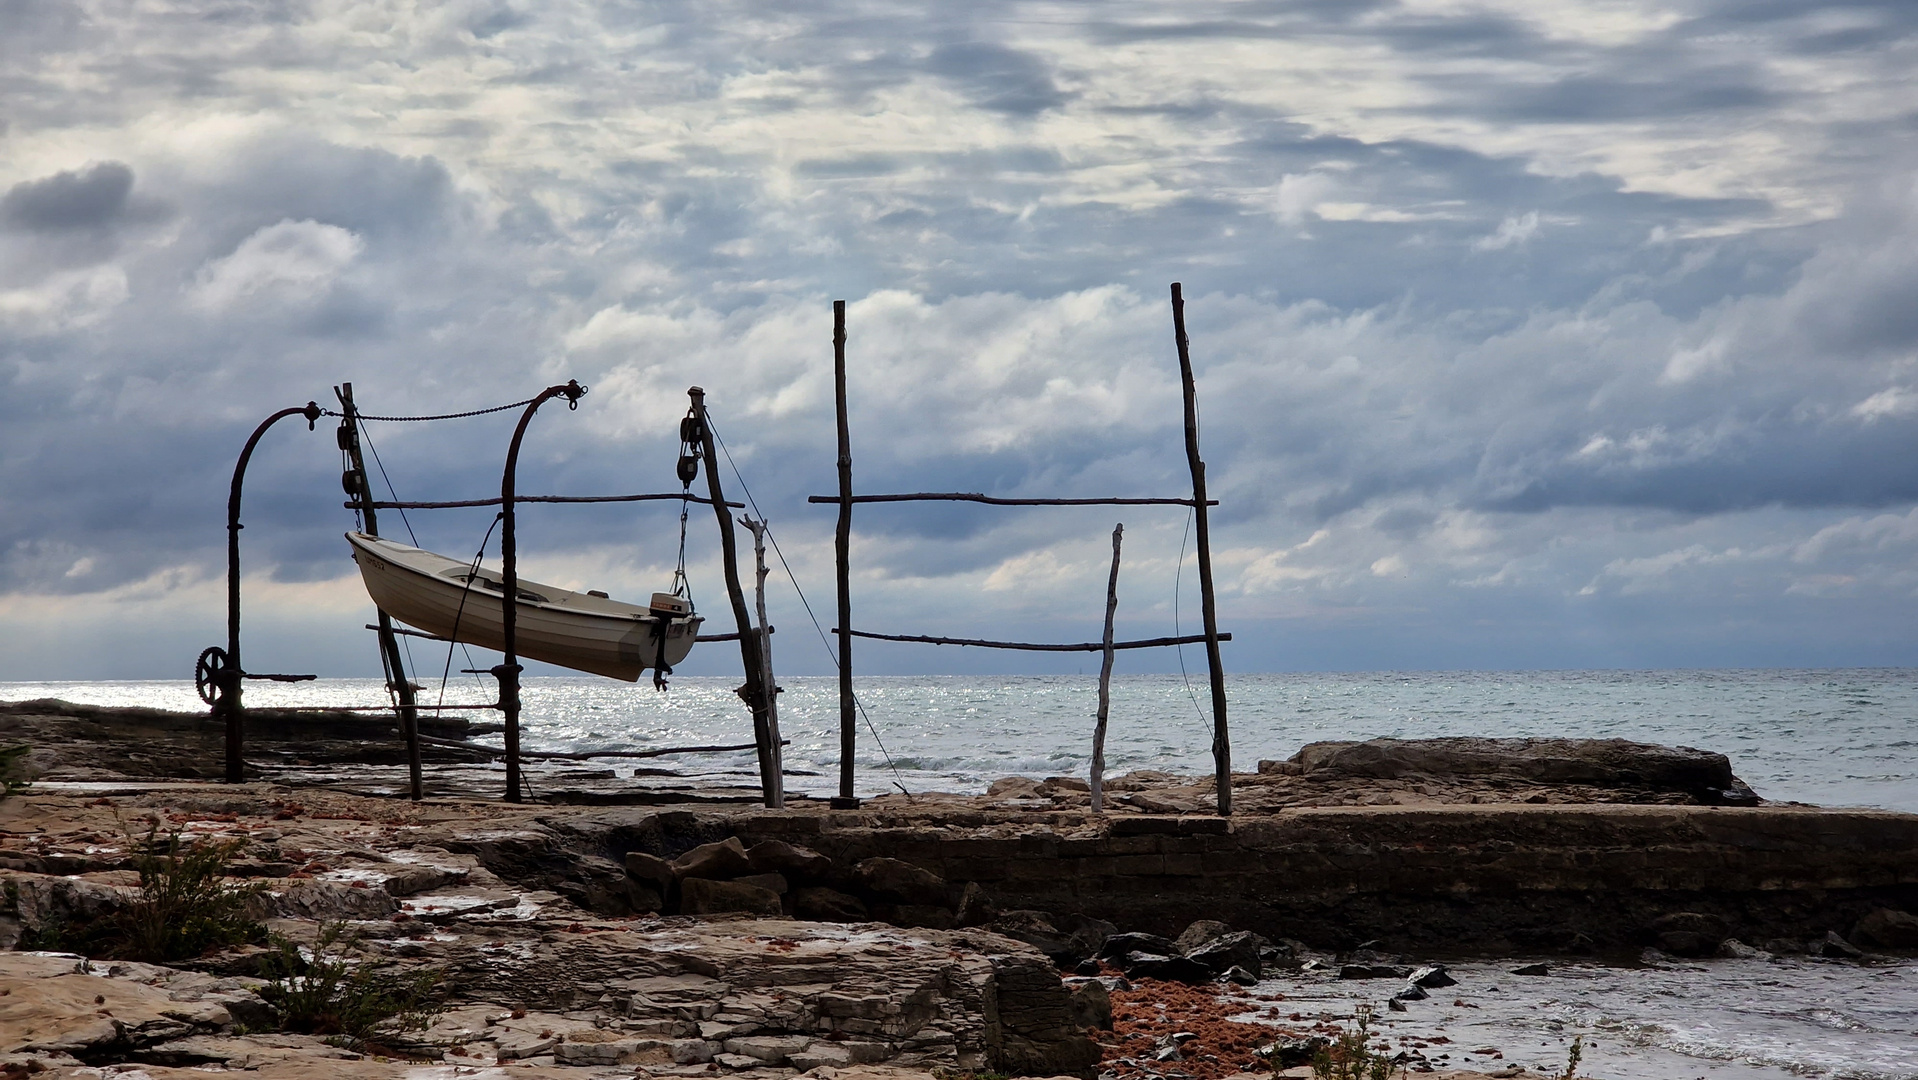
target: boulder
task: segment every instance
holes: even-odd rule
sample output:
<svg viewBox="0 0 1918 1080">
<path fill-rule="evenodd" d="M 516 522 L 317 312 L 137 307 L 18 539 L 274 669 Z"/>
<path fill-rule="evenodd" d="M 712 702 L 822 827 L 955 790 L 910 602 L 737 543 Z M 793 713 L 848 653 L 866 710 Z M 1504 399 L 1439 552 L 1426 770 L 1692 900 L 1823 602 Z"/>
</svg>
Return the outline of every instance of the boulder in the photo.
<svg viewBox="0 0 1918 1080">
<path fill-rule="evenodd" d="M 1095 955 L 1102 960 L 1134 952 L 1141 952 L 1168 956 L 1183 955 L 1176 943 L 1170 939 L 1157 935 L 1138 932 L 1128 932 L 1108 936 L 1100 946 Z"/>
<path fill-rule="evenodd" d="M 833 864 L 829 857 L 807 848 L 777 840 L 766 840 L 754 845 L 745 852 L 754 873 L 781 873 L 790 879 L 807 880 L 822 880 L 830 876 Z"/>
<path fill-rule="evenodd" d="M 114 913 L 129 901 L 138 897 L 138 890 L 65 877 L 34 874 L 15 874 L 7 876 L 6 883 L 20 922 L 26 930 L 52 929 L 65 925 L 82 926 Z"/>
<path fill-rule="evenodd" d="M 743 845 L 736 837 L 729 837 L 723 841 L 701 845 L 691 849 L 672 861 L 670 865 L 675 876 L 680 879 L 728 880 L 752 873 L 753 868 Z"/>
<path fill-rule="evenodd" d="M 1868 913 L 1855 924 L 1849 937 L 1853 943 L 1864 946 L 1904 951 L 1918 950 L 1918 917 L 1903 911 L 1885 908 L 1878 908 Z"/>
<path fill-rule="evenodd" d="M 747 875 L 734 879 L 735 883 L 759 887 L 783 896 L 790 890 L 789 882 L 784 875 L 774 872 Z"/>
<path fill-rule="evenodd" d="M 341 920 L 370 920 L 387 918 L 400 909 L 398 899 L 382 890 L 350 887 L 336 882 L 317 880 L 301 880 L 287 883 L 284 888 L 258 895 L 252 904 L 258 918 L 295 918 L 323 922 Z"/>
<path fill-rule="evenodd" d="M 983 888 L 976 882 L 966 882 L 956 912 L 957 924 L 963 927 L 970 927 L 988 925 L 999 917 L 997 906 Z"/>
<path fill-rule="evenodd" d="M 1114 924 L 1077 914 L 1054 916 L 1031 910 L 1015 910 L 1001 913 L 987 927 L 995 932 L 1032 945 L 1062 967 L 1070 967 L 1100 951 L 1101 944 L 1116 932 Z"/>
<path fill-rule="evenodd" d="M 1013 776 L 999 779 L 991 783 L 986 792 L 987 797 L 1000 799 L 1029 798 L 1042 798 L 1041 782 L 1025 777 Z"/>
<path fill-rule="evenodd" d="M 449 885 L 463 883 L 468 875 L 466 870 L 425 864 L 399 865 L 389 872 L 382 883 L 383 890 L 393 897 L 407 897 Z"/>
<path fill-rule="evenodd" d="M 1863 951 L 1850 943 L 1834 931 L 1828 931 L 1824 938 L 1818 943 L 1817 952 L 1827 958 L 1859 959 L 1864 955 Z"/>
<path fill-rule="evenodd" d="M 1536 964 L 1525 965 L 1511 970 L 1511 974 L 1518 976 L 1538 977 L 1550 975 L 1550 965 L 1543 963 L 1534 963 Z"/>
<path fill-rule="evenodd" d="M 744 913 L 776 917 L 783 914 L 779 895 L 767 889 L 734 881 L 723 881 L 704 878 L 688 878 L 682 883 L 680 909 L 684 915 L 708 915 L 724 913 Z"/>
<path fill-rule="evenodd" d="M 856 922 L 868 920 L 869 914 L 864 903 L 857 897 L 822 886 L 802 886 L 793 892 L 796 917 L 805 920 L 831 922 Z"/>
<path fill-rule="evenodd" d="M 1195 961 L 1181 956 L 1139 952 L 1128 952 L 1110 961 L 1132 978 L 1179 982 L 1194 985 L 1211 982 L 1216 974 Z"/>
<path fill-rule="evenodd" d="M 1193 922 L 1175 939 L 1175 944 L 1181 953 L 1189 954 L 1194 950 L 1216 939 L 1232 932 L 1231 927 L 1221 921 L 1202 919 Z"/>
<path fill-rule="evenodd" d="M 1070 990 L 1068 1005 L 1068 1018 L 1073 1027 L 1111 1030 L 1113 1025 L 1109 988 L 1100 979 L 1086 978 L 1068 980 L 1066 984 Z"/>
<path fill-rule="evenodd" d="M 1451 977 L 1443 965 L 1432 965 L 1416 969 L 1409 977 L 1411 984 L 1428 989 L 1435 989 L 1457 985 L 1457 980 Z"/>
<path fill-rule="evenodd" d="M 947 900 L 947 883 L 943 878 L 914 864 L 886 857 L 873 857 L 861 861 L 855 867 L 855 877 L 862 888 L 876 895 L 910 904 L 941 905 Z"/>
<path fill-rule="evenodd" d="M 1721 943 L 1729 936 L 1729 929 L 1724 919 L 1711 914 L 1691 912 L 1679 912 L 1666 915 L 1654 920 L 1650 927 L 1659 950 L 1675 956 L 1693 958 L 1712 956 L 1717 952 Z"/>
<path fill-rule="evenodd" d="M 1266 1060 L 1276 1070 L 1280 1071 L 1309 1065 L 1317 1054 L 1331 1045 L 1330 1039 L 1321 1035 L 1316 1036 L 1284 1038 L 1255 1051 L 1255 1055 Z"/>
<path fill-rule="evenodd" d="M 996 990 L 999 1043 L 988 1064 L 992 1071 L 1018 1076 L 1049 1076 L 1072 1075 L 1090 1079 L 1101 1057 L 1101 1048 L 1074 1023 L 1069 993 L 1053 966 L 1039 954 L 1024 952 L 990 957 Z"/>
<path fill-rule="evenodd" d="M 1199 964 L 1215 975 L 1221 975 L 1235 967 L 1245 969 L 1256 977 L 1261 973 L 1260 938 L 1254 934 L 1242 931 L 1224 934 L 1185 954 L 1187 958 Z"/>
<path fill-rule="evenodd" d="M 662 894 L 667 893 L 678 880 L 671 863 L 657 856 L 641 851 L 628 851 L 623 859 L 626 872 L 633 880 L 647 884 Z"/>
<path fill-rule="evenodd" d="M 1580 784 L 1600 787 L 1682 792 L 1708 803 L 1757 801 L 1748 788 L 1734 776 L 1726 755 L 1683 747 L 1672 747 L 1612 739 L 1512 738 L 1453 737 L 1417 740 L 1377 739 L 1364 742 L 1322 742 L 1305 745 L 1291 760 L 1305 777 L 1402 779 L 1411 777 L 1453 779 L 1499 777 L 1553 785 Z"/>
</svg>

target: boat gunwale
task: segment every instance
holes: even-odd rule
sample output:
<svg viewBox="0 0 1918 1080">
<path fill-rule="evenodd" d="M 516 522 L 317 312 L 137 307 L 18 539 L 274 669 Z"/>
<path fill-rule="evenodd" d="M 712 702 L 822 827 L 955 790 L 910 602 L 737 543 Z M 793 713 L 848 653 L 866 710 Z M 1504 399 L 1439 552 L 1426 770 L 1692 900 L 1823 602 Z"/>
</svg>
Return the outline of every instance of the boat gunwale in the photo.
<svg viewBox="0 0 1918 1080">
<path fill-rule="evenodd" d="M 547 611 L 566 616 L 591 618 L 629 627 L 635 623 L 684 623 L 695 627 L 705 619 L 696 612 L 688 615 L 666 619 L 643 608 L 607 597 L 590 598 L 623 604 L 639 609 L 630 613 L 615 614 L 564 605 L 548 601 L 533 601 L 515 598 L 516 605 Z M 440 575 L 413 566 L 366 546 L 362 539 L 383 542 L 443 559 L 456 566 L 470 567 L 446 556 L 386 538 L 353 531 L 345 535 L 355 550 L 380 557 L 387 565 L 397 567 L 443 587 L 453 586 L 458 579 L 443 580 Z M 477 588 L 469 580 L 459 585 L 458 591 L 464 594 L 475 594 L 489 599 L 501 599 L 504 593 Z M 532 585 L 585 598 L 589 594 L 533 581 Z"/>
</svg>

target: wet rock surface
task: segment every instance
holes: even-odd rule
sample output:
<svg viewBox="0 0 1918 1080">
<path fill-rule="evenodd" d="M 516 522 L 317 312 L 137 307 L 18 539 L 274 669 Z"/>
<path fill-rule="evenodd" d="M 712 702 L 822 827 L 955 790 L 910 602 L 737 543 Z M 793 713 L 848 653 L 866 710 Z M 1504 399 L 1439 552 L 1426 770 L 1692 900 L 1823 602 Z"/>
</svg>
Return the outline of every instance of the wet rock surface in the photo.
<svg viewBox="0 0 1918 1080">
<path fill-rule="evenodd" d="M 1401 772 L 1381 750 L 1239 779 L 1241 818 L 1142 811 L 1154 799 L 1183 812 L 1206 805 L 1210 783 L 1148 773 L 1113 779 L 1115 814 L 1084 812 L 1085 785 L 1063 779 L 996 785 L 997 795 L 871 799 L 859 812 L 795 808 L 507 805 L 463 798 L 413 804 L 282 784 L 136 784 L 63 790 L 58 781 L 0 804 L 0 947 L 112 911 L 138 882 L 127 856 L 128 833 L 148 824 L 239 844 L 233 873 L 266 887 L 256 909 L 280 934 L 310 942 L 323 921 L 348 920 L 380 962 L 445 971 L 458 996 L 432 1028 L 389 1050 L 461 1067 L 499 1064 L 569 1076 L 728 1072 L 772 1076 L 941 1067 L 1043 1075 L 1127 1074 L 1122 1058 L 1207 1079 L 1263 1063 L 1210 1049 L 1204 1032 L 1158 1029 L 1145 1047 L 1127 1040 L 1127 993 L 1229 1005 L 1232 984 L 1278 968 L 1338 974 L 1342 964 L 1383 969 L 1380 999 L 1400 1005 L 1444 983 L 1395 956 L 1432 946 L 1557 951 L 1766 948 L 1843 957 L 1908 948 L 1918 903 L 1918 818 L 1788 807 L 1712 807 L 1642 770 L 1591 799 L 1597 764 L 1554 786 L 1534 774 L 1483 770 L 1453 747 L 1448 774 Z M 35 1035 L 44 1059 L 138 1061 L 154 1076 L 211 1064 L 273 1072 L 324 1052 L 340 1076 L 377 1075 L 378 1063 L 299 1037 L 237 1035 L 259 1000 L 244 981 L 257 957 L 236 949 L 181 969 L 21 972 L 19 979 L 110 978 L 138 986 L 116 1028 L 59 994 L 79 1033 Z M 183 993 L 227 1011 L 182 1010 Z M 1678 764 L 1723 781 L 1686 751 Z M 1622 751 L 1593 760 L 1621 769 Z"/>
</svg>

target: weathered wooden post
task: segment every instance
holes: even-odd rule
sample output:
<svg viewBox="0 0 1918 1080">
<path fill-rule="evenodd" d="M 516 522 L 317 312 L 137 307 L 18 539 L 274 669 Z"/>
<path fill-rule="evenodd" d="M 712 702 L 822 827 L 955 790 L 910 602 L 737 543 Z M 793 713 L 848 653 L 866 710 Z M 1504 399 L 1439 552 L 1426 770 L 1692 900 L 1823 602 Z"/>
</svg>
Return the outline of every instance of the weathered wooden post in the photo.
<svg viewBox="0 0 1918 1080">
<path fill-rule="evenodd" d="M 732 518 L 724 498 L 719 474 L 715 441 L 707 416 L 703 388 L 695 386 L 688 389 L 692 411 L 698 422 L 702 453 L 705 459 L 710 499 L 718 517 L 724 578 L 738 631 L 745 681 L 739 693 L 751 710 L 764 798 L 768 806 L 773 806 L 780 778 L 773 772 L 774 760 L 767 712 L 770 693 L 765 683 L 758 636 L 753 631 L 737 569 L 737 547 Z"/>
<path fill-rule="evenodd" d="M 1213 739 L 1218 813 L 1222 816 L 1230 815 L 1232 802 L 1230 753 L 1224 676 L 1217 624 L 1215 593 L 1210 551 L 1205 466 L 1200 456 L 1195 382 L 1190 359 L 1181 283 L 1171 284 L 1171 299 L 1183 391 L 1186 452 L 1192 479 L 1197 558 L 1213 709 Z"/>
<path fill-rule="evenodd" d="M 502 533 L 502 580 L 503 660 L 492 671 L 499 683 L 503 716 L 507 780 L 506 802 L 522 802 L 519 716 L 521 709 L 519 676 L 522 669 L 516 654 L 516 611 L 518 600 L 516 560 L 516 468 L 523 437 L 534 414 L 542 404 L 555 397 L 565 396 L 573 409 L 587 389 L 574 381 L 548 387 L 533 399 L 523 413 L 512 437 L 502 476 L 501 499 Z"/>
<path fill-rule="evenodd" d="M 765 584 L 769 571 L 765 558 L 765 539 L 768 523 L 742 514 L 740 521 L 753 533 L 755 561 L 755 603 L 762 672 L 762 683 L 766 697 L 766 724 L 773 782 L 768 805 L 774 808 L 784 808 L 782 740 L 778 716 L 778 686 L 775 679 L 770 651 L 771 629 L 767 617 Z"/>
<path fill-rule="evenodd" d="M 846 377 L 846 353 L 845 302 L 837 299 L 834 303 L 835 400 L 837 428 L 837 465 L 839 485 L 839 510 L 835 534 L 835 544 L 839 639 L 840 769 L 839 794 L 829 802 L 832 809 L 856 809 L 860 804 L 854 793 L 856 707 L 853 685 L 849 552 L 853 499 Z"/>
<path fill-rule="evenodd" d="M 417 802 L 423 798 L 423 782 L 415 688 L 407 676 L 391 618 L 385 610 L 376 608 L 379 645 L 390 690 L 397 694 L 401 731 L 408 758 L 410 799 Z M 369 480 L 363 457 L 352 384 L 345 381 L 334 390 L 344 412 L 338 434 L 339 446 L 349 455 L 351 470 L 347 478 L 348 493 L 359 503 L 367 534 L 378 537 L 379 533 Z"/>
<path fill-rule="evenodd" d="M 245 676 L 240 645 L 240 516 L 244 476 L 252 454 L 265 432 L 281 419 L 297 415 L 306 417 L 310 431 L 323 412 L 316 402 L 310 401 L 305 406 L 282 409 L 265 419 L 252 433 L 237 460 L 230 484 L 228 511 L 228 623 L 227 646 L 223 656 L 211 656 L 216 650 L 203 651 L 200 662 L 217 692 L 213 711 L 224 718 L 225 733 L 225 781 L 236 784 L 243 780 L 244 751 L 242 687 Z"/>
<path fill-rule="evenodd" d="M 1123 523 L 1115 525 L 1112 538 L 1113 549 L 1103 633 L 1103 655 L 1099 683 L 1098 702 L 1089 779 L 1091 812 L 1103 812 L 1103 794 L 1104 748 L 1109 711 L 1109 687 L 1114 664 L 1114 625 L 1117 603 L 1116 589 L 1119 573 Z"/>
</svg>

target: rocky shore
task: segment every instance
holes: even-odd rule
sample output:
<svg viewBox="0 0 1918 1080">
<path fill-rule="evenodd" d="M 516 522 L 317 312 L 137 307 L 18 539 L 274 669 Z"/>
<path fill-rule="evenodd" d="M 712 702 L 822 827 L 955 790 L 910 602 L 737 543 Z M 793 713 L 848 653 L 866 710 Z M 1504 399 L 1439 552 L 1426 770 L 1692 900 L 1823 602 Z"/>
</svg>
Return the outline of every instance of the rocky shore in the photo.
<svg viewBox="0 0 1918 1080">
<path fill-rule="evenodd" d="M 1316 745 L 1234 781 L 1242 813 L 1229 821 L 1198 813 L 1209 785 L 1154 773 L 1114 779 L 1114 812 L 1090 815 L 1080 781 L 1007 779 L 985 794 L 878 798 L 856 812 L 817 807 L 512 805 L 464 797 L 410 803 L 291 783 L 284 774 L 232 787 L 185 778 L 159 763 L 190 757 L 193 725 L 38 708 L 0 714 L 0 745 L 32 737 L 41 780 L 0 808 L 0 1036 L 0 1073 L 203 1075 L 208 1069 L 349 1076 L 809 1076 L 845 1080 L 984 1074 L 1213 1080 L 1245 1072 L 1301 1076 L 1312 1051 L 1355 1023 L 1353 1014 L 1292 1013 L 1252 987 L 1275 970 L 1363 986 L 1381 1013 L 1445 994 L 1443 960 L 1462 955 L 1794 952 L 1847 958 L 1918 949 L 1918 816 L 1762 804 L 1716 754 L 1615 742 L 1445 740 Z M 443 1000 L 428 1025 L 355 1046 L 282 1031 L 264 986 L 277 945 L 249 942 L 163 965 L 72 955 L 82 927 L 141 900 L 136 842 L 150 831 L 228 847 L 228 880 L 256 886 L 250 912 L 280 942 L 321 949 L 328 929 L 351 928 L 356 966 L 435 973 Z M 1383 1051 L 1411 1071 L 1437 1076 L 1530 1075 L 1475 1049 L 1405 1043 Z M 345 727 L 319 741 L 376 743 Z"/>
</svg>

